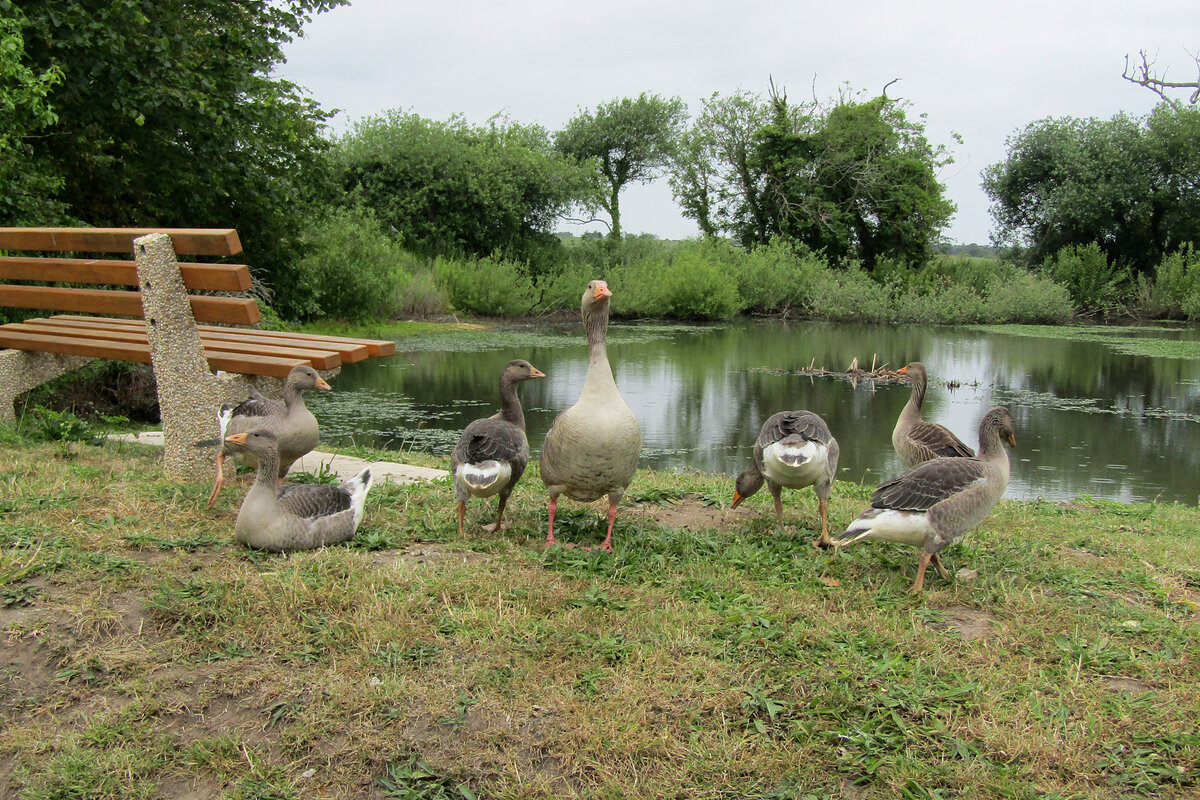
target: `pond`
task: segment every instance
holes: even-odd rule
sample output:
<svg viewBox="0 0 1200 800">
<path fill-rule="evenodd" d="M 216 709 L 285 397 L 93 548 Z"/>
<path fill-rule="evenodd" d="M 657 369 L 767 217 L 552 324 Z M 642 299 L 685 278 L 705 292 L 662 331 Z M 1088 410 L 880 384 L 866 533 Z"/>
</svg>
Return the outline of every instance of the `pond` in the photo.
<svg viewBox="0 0 1200 800">
<path fill-rule="evenodd" d="M 609 355 L 621 393 L 641 422 L 644 444 L 640 467 L 735 474 L 747 465 L 761 422 L 775 411 L 804 408 L 823 415 L 840 444 L 840 478 L 873 485 L 903 469 L 890 443 L 891 430 L 910 393 L 909 385 L 801 375 L 811 365 L 844 372 L 854 358 L 866 369 L 874 362 L 896 368 L 916 359 L 926 363 L 931 377 L 923 417 L 947 426 L 975 447 L 978 421 L 992 405 L 1007 405 L 1018 426 L 1008 498 L 1062 500 L 1084 495 L 1126 502 L 1152 501 L 1196 504 L 1200 493 L 1200 329 L 1168 325 L 1102 328 L 881 326 L 755 321 L 709 326 L 642 324 L 614 321 L 609 328 Z M 498 410 L 497 381 L 503 366 L 512 358 L 526 358 L 549 376 L 521 388 L 531 448 L 535 454 L 556 414 L 576 402 L 587 371 L 587 351 L 581 324 L 433 335 L 402 340 L 396 356 L 347 365 L 334 382 L 335 391 L 311 398 L 309 405 L 322 423 L 322 440 L 448 455 L 465 424 Z"/>
</svg>

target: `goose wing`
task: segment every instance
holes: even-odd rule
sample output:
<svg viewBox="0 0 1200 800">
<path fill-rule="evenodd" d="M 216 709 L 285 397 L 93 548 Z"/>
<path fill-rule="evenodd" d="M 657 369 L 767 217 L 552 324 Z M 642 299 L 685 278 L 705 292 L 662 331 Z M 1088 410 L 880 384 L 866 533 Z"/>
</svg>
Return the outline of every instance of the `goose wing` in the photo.
<svg viewBox="0 0 1200 800">
<path fill-rule="evenodd" d="M 777 413 L 769 418 L 764 424 L 758 439 L 758 444 L 765 448 L 771 444 L 791 436 L 799 436 L 808 441 L 812 441 L 822 444 L 828 444 L 833 438 L 825 421 L 818 415 L 808 411 L 798 410 Z"/>
<path fill-rule="evenodd" d="M 920 464 L 897 477 L 881 484 L 872 495 L 871 505 L 875 508 L 917 512 L 926 511 L 936 504 L 985 479 L 985 472 L 983 463 L 973 458 L 938 458 Z"/>
<path fill-rule="evenodd" d="M 913 425 L 907 433 L 907 437 L 913 445 L 923 451 L 926 459 L 945 457 L 969 458 L 975 455 L 974 451 L 947 428 L 939 424 L 924 421 L 920 421 Z"/>
<path fill-rule="evenodd" d="M 332 515 L 351 508 L 351 496 L 344 488 L 321 484 L 286 484 L 278 489 L 277 499 L 284 511 L 307 520 L 312 520 Z"/>
<path fill-rule="evenodd" d="M 519 460 L 523 456 L 528 459 L 528 445 L 524 433 L 514 425 L 505 421 L 489 418 L 474 421 L 464 430 L 453 454 L 453 462 L 458 463 L 478 463 L 489 460 L 511 462 Z"/>
</svg>

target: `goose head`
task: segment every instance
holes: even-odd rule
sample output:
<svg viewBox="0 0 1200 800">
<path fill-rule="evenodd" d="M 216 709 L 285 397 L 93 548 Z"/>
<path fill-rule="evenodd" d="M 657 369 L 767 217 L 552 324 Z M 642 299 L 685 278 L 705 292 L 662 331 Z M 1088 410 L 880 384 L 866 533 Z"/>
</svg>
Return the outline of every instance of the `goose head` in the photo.
<svg viewBox="0 0 1200 800">
<path fill-rule="evenodd" d="M 588 284 L 582 297 L 581 310 L 585 316 L 608 307 L 608 300 L 613 296 L 605 280 L 593 280 Z"/>
<path fill-rule="evenodd" d="M 238 449 L 243 449 L 255 455 L 262 455 L 278 449 L 278 442 L 276 434 L 268 430 L 254 430 L 247 432 L 233 434 L 225 438 L 225 442 L 233 445 Z"/>
<path fill-rule="evenodd" d="M 738 475 L 735 480 L 735 491 L 730 508 L 735 510 L 742 501 L 756 493 L 762 487 L 764 480 L 763 473 L 758 469 L 757 464 L 753 464 Z"/>
<path fill-rule="evenodd" d="M 545 374 L 539 370 L 527 361 L 522 359 L 516 359 L 509 362 L 503 371 L 502 378 L 511 382 L 518 382 L 538 378 L 546 378 Z"/>
<path fill-rule="evenodd" d="M 1015 423 L 1007 408 L 998 406 L 989 410 L 980 423 L 979 433 L 981 448 L 985 439 L 993 439 L 1005 442 L 1012 447 L 1016 447 L 1015 432 Z"/>
<path fill-rule="evenodd" d="M 301 391 L 315 389 L 327 391 L 332 387 L 319 375 L 315 369 L 307 365 L 300 365 L 291 370 L 286 379 L 286 385 Z"/>
</svg>

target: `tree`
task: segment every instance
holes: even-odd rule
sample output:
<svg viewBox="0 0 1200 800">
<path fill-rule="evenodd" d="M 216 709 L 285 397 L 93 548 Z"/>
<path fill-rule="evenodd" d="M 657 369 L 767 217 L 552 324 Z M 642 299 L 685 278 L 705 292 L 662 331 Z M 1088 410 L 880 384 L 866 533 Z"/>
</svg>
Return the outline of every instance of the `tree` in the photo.
<svg viewBox="0 0 1200 800">
<path fill-rule="evenodd" d="M 0 195 L 0 217 L 19 222 L 45 220 L 56 217 L 60 212 L 49 198 L 61 186 L 61 181 L 44 165 L 37 163 L 28 140 L 58 120 L 47 98 L 54 86 L 62 81 L 62 71 L 55 65 L 36 73 L 27 66 L 22 25 L 25 16 L 10 3 L 0 3 L 0 103 L 0 185 L 5 189 Z"/>
<path fill-rule="evenodd" d="M 622 234 L 619 201 L 620 193 L 628 184 L 652 181 L 669 164 L 676 147 L 676 142 L 686 118 L 686 107 L 678 97 L 667 99 L 654 94 L 643 93 L 636 99 L 624 98 L 599 105 L 595 111 L 581 111 L 555 136 L 555 145 L 559 151 L 578 160 L 597 164 L 604 188 L 595 201 L 610 217 L 610 237 L 619 240 Z"/>
<path fill-rule="evenodd" d="M 764 172 L 763 213 L 769 235 L 784 235 L 823 252 L 832 260 L 857 259 L 870 272 L 881 258 L 896 258 L 911 264 L 925 261 L 956 207 L 944 197 L 944 187 L 937 179 L 937 170 L 952 161 L 944 147 L 933 148 L 924 137 L 924 123 L 908 119 L 903 102 L 887 97 L 886 91 L 879 96 L 862 102 L 843 96 L 829 108 L 815 106 L 809 111 L 791 106 L 783 94 L 773 93 L 771 122 L 759 133 L 755 164 Z"/>
<path fill-rule="evenodd" d="M 237 227 L 260 276 L 271 282 L 282 279 L 296 249 L 300 206 L 316 179 L 327 141 L 319 134 L 329 115 L 294 85 L 270 74 L 284 60 L 282 46 L 300 34 L 312 15 L 345 2 L 338 0 L 46 0 L 23 3 L 24 66 L 36 75 L 58 68 L 63 78 L 46 97 L 58 120 L 37 135 L 24 137 L 33 158 L 62 180 L 56 196 L 73 220 L 92 225 L 131 226 L 156 225 Z M 6 18 L 15 5 L 9 0 L 0 0 Z"/>
<path fill-rule="evenodd" d="M 1175 89 L 1193 90 L 1188 99 L 1189 104 L 1196 105 L 1200 100 L 1200 76 L 1195 81 L 1173 82 L 1165 80 L 1166 70 L 1159 74 L 1155 69 L 1155 62 L 1150 60 L 1146 51 L 1142 49 L 1139 53 L 1139 63 L 1132 63 L 1126 55 L 1126 64 L 1122 76 L 1126 80 L 1149 89 L 1159 96 L 1163 101 L 1168 103 L 1178 110 L 1182 108 L 1182 104 L 1168 94 L 1168 90 Z M 1193 56 L 1199 74 L 1200 72 L 1200 56 Z"/>
<path fill-rule="evenodd" d="M 1039 263 L 1068 246 L 1099 245 L 1110 262 L 1139 272 L 1152 270 L 1163 256 L 1187 241 L 1200 241 L 1200 190 L 1194 177 L 1200 173 L 1200 109 L 1161 104 L 1142 120 L 1119 114 L 1108 120 L 1064 118 L 1034 121 L 1006 142 L 1007 158 L 985 169 L 983 187 L 993 202 L 991 212 L 997 226 L 996 243 L 1026 247 L 1029 263 Z"/>
<path fill-rule="evenodd" d="M 739 91 L 725 98 L 716 93 L 703 102 L 702 110 L 689 128 L 682 133 L 674 160 L 670 184 L 685 216 L 695 220 L 704 234 L 712 237 L 723 231 L 744 244 L 765 242 L 769 234 L 769 224 L 762 197 L 765 186 L 765 174 L 755 162 L 756 135 L 771 120 L 771 106 L 761 98 L 748 92 Z"/>
<path fill-rule="evenodd" d="M 351 198 L 372 209 L 380 220 L 397 232 L 407 247 L 430 254 L 469 254 L 487 256 L 498 250 L 508 257 L 532 261 L 535 272 L 549 266 L 545 251 L 557 249 L 559 242 L 551 230 L 556 219 L 589 193 L 596 177 L 592 165 L 582 165 L 554 150 L 547 132 L 539 126 L 518 124 L 497 116 L 485 126 L 473 127 L 459 116 L 442 123 L 393 110 L 381 116 L 364 119 L 338 140 L 333 159 L 338 179 Z"/>
</svg>

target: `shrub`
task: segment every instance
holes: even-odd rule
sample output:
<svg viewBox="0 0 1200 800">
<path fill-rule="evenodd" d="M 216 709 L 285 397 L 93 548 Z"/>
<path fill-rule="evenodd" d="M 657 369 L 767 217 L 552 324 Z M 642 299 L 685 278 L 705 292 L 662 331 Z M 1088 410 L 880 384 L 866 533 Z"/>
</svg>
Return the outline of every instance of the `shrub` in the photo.
<svg viewBox="0 0 1200 800">
<path fill-rule="evenodd" d="M 428 318 L 446 313 L 450 305 L 446 290 L 440 285 L 431 269 L 421 269 L 405 279 L 398 291 L 395 313 L 403 318 Z"/>
<path fill-rule="evenodd" d="M 891 306 L 890 321 L 906 323 L 948 324 L 969 324 L 987 321 L 990 315 L 983 297 L 968 285 L 954 283 L 923 292 L 914 287 L 901 290 L 895 288 Z"/>
<path fill-rule="evenodd" d="M 1045 260 L 1042 270 L 1054 280 L 1066 287 L 1076 307 L 1082 311 L 1101 311 L 1112 308 L 1120 302 L 1127 287 L 1129 276 L 1128 270 L 1109 263 L 1105 254 L 1096 242 L 1081 246 L 1072 245 L 1060 249 L 1053 258 Z"/>
<path fill-rule="evenodd" d="M 653 277 L 652 285 L 657 293 L 657 303 L 663 315 L 679 319 L 717 320 L 730 318 L 739 312 L 742 304 L 736 287 L 728 276 L 728 260 L 733 254 L 718 242 L 711 245 L 701 244 L 684 248 L 677 252 L 668 266 Z"/>
<path fill-rule="evenodd" d="M 985 304 L 989 311 L 991 320 L 995 322 L 1028 323 L 1059 323 L 1067 321 L 1074 313 L 1071 297 L 1066 287 L 1046 277 L 1035 275 L 1024 270 L 1017 270 L 1011 278 L 1001 276 L 990 284 L 985 294 Z"/>
<path fill-rule="evenodd" d="M 518 263 L 498 256 L 492 256 L 479 259 L 448 259 L 440 256 L 435 262 L 434 269 L 437 279 L 446 289 L 452 306 L 459 311 L 490 316 L 520 316 L 530 313 L 536 297 L 532 283 Z"/>
<path fill-rule="evenodd" d="M 282 314 L 301 319 L 328 316 L 354 321 L 390 316 L 394 309 L 397 289 L 405 275 L 402 264 L 407 256 L 402 249 L 381 227 L 371 212 L 357 208 L 334 207 L 325 210 L 309 222 L 304 240 L 305 256 L 296 263 L 286 284 L 274 286 L 274 305 Z"/>
<path fill-rule="evenodd" d="M 735 262 L 733 276 L 737 282 L 737 291 L 742 300 L 742 310 L 750 313 L 780 315 L 798 312 L 810 306 L 813 287 L 818 275 L 828 267 L 824 260 L 802 245 L 776 239 L 766 245 L 758 247 L 743 255 Z"/>
<path fill-rule="evenodd" d="M 851 266 L 846 271 L 823 270 L 815 276 L 812 286 L 808 311 L 814 318 L 835 321 L 881 322 L 890 320 L 892 313 L 890 309 L 890 294 L 887 287 L 878 284 L 856 266 Z"/>
<path fill-rule="evenodd" d="M 1157 268 L 1154 282 L 1144 293 L 1148 296 L 1145 302 L 1151 312 L 1156 316 L 1200 318 L 1200 256 L 1190 243 L 1163 258 Z"/>
</svg>

